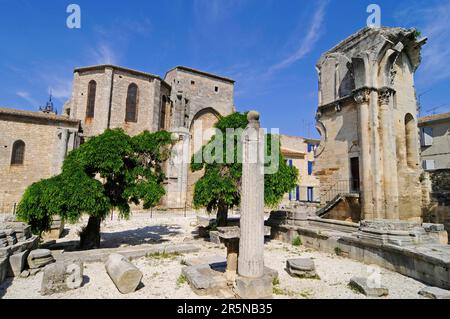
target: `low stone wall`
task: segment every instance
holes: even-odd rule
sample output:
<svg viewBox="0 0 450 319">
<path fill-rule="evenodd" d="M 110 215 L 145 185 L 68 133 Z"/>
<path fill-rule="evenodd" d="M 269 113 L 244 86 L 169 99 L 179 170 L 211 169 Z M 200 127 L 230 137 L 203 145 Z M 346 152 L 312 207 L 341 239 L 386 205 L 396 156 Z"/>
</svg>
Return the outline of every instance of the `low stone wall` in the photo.
<svg viewBox="0 0 450 319">
<path fill-rule="evenodd" d="M 427 222 L 443 224 L 450 236 L 450 169 L 442 169 L 438 170 L 435 170 L 428 173 L 431 181 L 430 203 L 427 214 L 423 217 Z"/>
<path fill-rule="evenodd" d="M 387 269 L 394 271 L 423 282 L 429 285 L 439 287 L 445 289 L 450 289 L 450 245 L 434 244 L 403 246 L 388 244 L 369 243 L 364 241 L 350 233 L 329 230 L 325 228 L 313 227 L 312 225 L 304 226 L 279 225 L 272 228 L 271 238 L 285 242 L 291 243 L 294 238 L 299 237 L 304 245 L 325 252 L 347 257 L 368 264 L 374 264 Z"/>
</svg>

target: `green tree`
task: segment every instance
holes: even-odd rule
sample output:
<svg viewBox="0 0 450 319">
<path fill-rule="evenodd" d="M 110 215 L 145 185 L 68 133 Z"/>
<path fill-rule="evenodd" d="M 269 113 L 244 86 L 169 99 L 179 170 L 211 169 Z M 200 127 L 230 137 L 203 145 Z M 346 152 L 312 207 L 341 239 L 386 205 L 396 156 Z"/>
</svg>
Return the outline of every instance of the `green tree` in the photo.
<svg viewBox="0 0 450 319">
<path fill-rule="evenodd" d="M 205 207 L 208 212 L 217 212 L 217 226 L 227 226 L 228 211 L 229 209 L 240 205 L 240 196 L 242 172 L 242 161 L 238 147 L 241 142 L 241 136 L 248 123 L 247 117 L 247 113 L 240 113 L 236 112 L 226 117 L 220 118 L 214 127 L 227 137 L 218 142 L 222 144 L 223 155 L 216 156 L 212 163 L 207 163 L 204 158 L 198 154 L 194 154 L 191 160 L 191 171 L 198 171 L 204 170 L 204 174 L 195 184 L 193 199 L 193 207 L 198 208 Z M 295 167 L 288 166 L 279 148 L 278 150 L 279 170 L 274 174 L 265 174 L 264 180 L 265 186 L 265 204 L 269 207 L 275 207 L 280 203 L 284 195 L 295 187 L 297 183 L 298 171 Z M 210 152 L 213 156 L 217 155 L 214 146 L 217 142 L 217 134 L 198 152 Z M 266 140 L 266 155 L 270 153 L 271 149 L 271 139 L 280 137 L 268 134 Z M 227 134 L 227 129 L 234 129 L 236 133 L 231 136 Z M 233 161 L 227 161 L 226 158 L 233 158 Z M 266 167 L 271 163 L 266 162 Z M 233 146 L 227 148 L 227 144 Z"/>
<path fill-rule="evenodd" d="M 142 204 L 145 209 L 156 206 L 165 193 L 163 185 L 164 178 L 162 163 L 169 157 L 171 138 L 170 133 L 163 131 L 152 133 L 146 131 L 134 137 L 130 137 L 122 129 L 114 129 L 92 138 L 68 155 L 64 162 L 61 175 L 35 183 L 27 189 L 18 207 L 18 215 L 20 219 L 29 223 L 35 233 L 41 233 L 49 229 L 53 215 L 59 214 L 64 220 L 71 222 L 77 222 L 84 213 L 89 215 L 88 225 L 80 232 L 80 248 L 85 249 L 99 248 L 100 244 L 100 224 L 113 209 L 117 209 L 122 218 L 128 218 L 130 214 L 130 204 Z"/>
</svg>

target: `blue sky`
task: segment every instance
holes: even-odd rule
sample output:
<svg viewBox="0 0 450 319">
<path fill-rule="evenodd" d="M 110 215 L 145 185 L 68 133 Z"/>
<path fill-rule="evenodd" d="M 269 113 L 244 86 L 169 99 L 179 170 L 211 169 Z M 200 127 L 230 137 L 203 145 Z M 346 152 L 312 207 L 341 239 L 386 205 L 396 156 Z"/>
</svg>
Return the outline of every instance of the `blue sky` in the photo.
<svg viewBox="0 0 450 319">
<path fill-rule="evenodd" d="M 235 103 L 239 111 L 255 109 L 261 112 L 263 126 L 270 128 L 280 128 L 282 133 L 293 135 L 317 136 L 314 126 L 314 117 L 317 106 L 317 75 L 314 67 L 321 54 L 348 36 L 365 26 L 368 15 L 365 8 L 372 3 L 380 4 L 382 11 L 382 26 L 418 27 L 429 40 L 423 51 L 423 62 L 416 75 L 416 86 L 426 113 L 450 111 L 450 1 L 386 0 L 309 0 L 113 0 L 70 0 L 0 0 L 0 106 L 34 110 L 45 103 L 51 87 L 58 109 L 70 97 L 73 68 L 102 63 L 111 63 L 164 76 L 166 71 L 176 65 L 184 65 L 234 78 L 237 82 Z M 81 6 L 82 29 L 68 29 L 66 8 L 72 2 Z"/>
</svg>

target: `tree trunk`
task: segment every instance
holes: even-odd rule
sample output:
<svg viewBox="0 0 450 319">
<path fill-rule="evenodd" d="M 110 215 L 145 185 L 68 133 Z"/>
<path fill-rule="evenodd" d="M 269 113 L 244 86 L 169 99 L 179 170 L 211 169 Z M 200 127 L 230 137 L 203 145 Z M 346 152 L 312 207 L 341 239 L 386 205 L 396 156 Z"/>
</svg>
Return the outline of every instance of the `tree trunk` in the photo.
<svg viewBox="0 0 450 319">
<path fill-rule="evenodd" d="M 220 205 L 218 206 L 217 217 L 217 226 L 220 227 L 226 227 L 228 224 L 228 205 Z"/>
<path fill-rule="evenodd" d="M 100 230 L 101 218 L 92 216 L 90 216 L 88 222 L 87 226 L 84 228 L 80 234 L 80 249 L 84 250 L 95 249 L 100 248 Z"/>
</svg>

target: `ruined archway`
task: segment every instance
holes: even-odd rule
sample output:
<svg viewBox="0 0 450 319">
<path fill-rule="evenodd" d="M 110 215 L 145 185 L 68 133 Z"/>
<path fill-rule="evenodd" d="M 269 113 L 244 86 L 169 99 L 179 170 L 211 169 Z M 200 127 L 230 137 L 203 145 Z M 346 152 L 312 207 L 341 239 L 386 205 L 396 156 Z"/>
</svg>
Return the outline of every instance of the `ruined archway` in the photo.
<svg viewBox="0 0 450 319">
<path fill-rule="evenodd" d="M 207 108 L 203 109 L 196 114 L 193 119 L 190 126 L 190 136 L 189 159 L 191 159 L 193 154 L 197 153 L 211 138 L 214 134 L 214 126 L 217 122 L 221 115 L 213 108 Z M 188 207 L 192 207 L 192 202 L 194 190 L 195 183 L 203 176 L 204 172 L 202 169 L 202 171 L 192 172 L 189 168 L 188 172 L 187 185 L 187 193 L 186 202 Z"/>
</svg>

